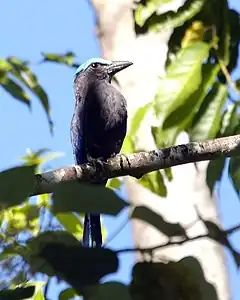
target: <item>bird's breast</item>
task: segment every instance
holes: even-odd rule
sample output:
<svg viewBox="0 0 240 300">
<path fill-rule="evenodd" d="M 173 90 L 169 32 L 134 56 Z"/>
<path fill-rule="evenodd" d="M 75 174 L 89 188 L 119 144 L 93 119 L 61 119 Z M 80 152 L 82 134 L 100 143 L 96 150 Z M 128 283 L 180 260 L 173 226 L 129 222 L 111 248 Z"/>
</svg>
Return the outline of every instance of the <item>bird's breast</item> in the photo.
<svg viewBox="0 0 240 300">
<path fill-rule="evenodd" d="M 105 85 L 102 87 L 94 90 L 89 93 L 86 102 L 86 114 L 84 124 L 84 136 L 89 153 L 90 151 L 90 156 L 95 157 L 102 157 L 107 158 L 119 152 L 126 134 L 127 118 L 127 109 L 125 100 L 121 93 L 111 86 Z"/>
</svg>

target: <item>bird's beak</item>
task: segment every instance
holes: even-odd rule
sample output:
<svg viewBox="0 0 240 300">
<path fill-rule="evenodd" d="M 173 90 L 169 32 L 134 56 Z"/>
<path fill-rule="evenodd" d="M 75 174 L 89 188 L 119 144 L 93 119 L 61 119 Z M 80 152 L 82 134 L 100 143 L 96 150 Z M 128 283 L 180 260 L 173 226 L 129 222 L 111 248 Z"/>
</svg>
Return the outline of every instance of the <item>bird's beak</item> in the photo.
<svg viewBox="0 0 240 300">
<path fill-rule="evenodd" d="M 107 72 L 111 77 L 120 71 L 128 67 L 134 63 L 127 61 L 113 61 L 111 64 L 106 67 L 107 71 Z"/>
</svg>

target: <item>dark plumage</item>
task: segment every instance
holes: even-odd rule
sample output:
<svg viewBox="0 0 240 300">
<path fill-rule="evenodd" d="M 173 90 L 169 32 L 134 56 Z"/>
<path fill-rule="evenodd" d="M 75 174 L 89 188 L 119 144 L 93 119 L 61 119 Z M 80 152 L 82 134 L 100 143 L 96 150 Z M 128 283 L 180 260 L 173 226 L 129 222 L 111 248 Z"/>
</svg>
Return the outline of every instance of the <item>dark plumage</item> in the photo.
<svg viewBox="0 0 240 300">
<path fill-rule="evenodd" d="M 76 72 L 74 82 L 74 87 L 76 103 L 71 124 L 71 139 L 75 161 L 78 165 L 98 158 L 106 159 L 120 152 L 122 144 L 126 134 L 127 118 L 127 112 L 126 101 L 121 93 L 111 85 L 111 80 L 114 75 L 132 64 L 131 62 L 115 62 L 96 58 L 88 61 L 79 67 Z M 100 215 L 86 214 L 84 224 L 83 245 L 87 247 L 101 247 L 102 241 Z M 104 180 L 101 184 L 107 184 Z"/>
</svg>

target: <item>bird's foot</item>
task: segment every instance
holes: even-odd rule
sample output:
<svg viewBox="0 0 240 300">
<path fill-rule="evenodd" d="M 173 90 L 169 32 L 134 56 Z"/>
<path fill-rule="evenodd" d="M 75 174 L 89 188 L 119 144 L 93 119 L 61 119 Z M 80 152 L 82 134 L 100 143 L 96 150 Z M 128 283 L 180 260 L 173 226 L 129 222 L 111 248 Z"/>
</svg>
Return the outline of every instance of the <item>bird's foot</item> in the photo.
<svg viewBox="0 0 240 300">
<path fill-rule="evenodd" d="M 94 182 L 99 183 L 104 182 L 102 181 L 107 181 L 108 178 L 107 177 L 105 174 L 106 174 L 106 160 L 103 158 L 97 158 L 87 157 L 88 161 L 88 165 L 89 163 L 96 171 L 96 179 L 95 177 Z"/>
</svg>

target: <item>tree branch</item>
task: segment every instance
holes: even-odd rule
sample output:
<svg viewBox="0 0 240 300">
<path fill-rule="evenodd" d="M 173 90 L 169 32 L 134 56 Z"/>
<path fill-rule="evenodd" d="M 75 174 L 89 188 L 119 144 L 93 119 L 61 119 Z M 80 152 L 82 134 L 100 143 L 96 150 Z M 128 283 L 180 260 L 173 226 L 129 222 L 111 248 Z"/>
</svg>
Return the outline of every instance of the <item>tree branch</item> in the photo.
<svg viewBox="0 0 240 300">
<path fill-rule="evenodd" d="M 109 159 L 105 162 L 96 160 L 95 162 L 81 165 L 76 165 L 72 167 L 63 168 L 41 174 L 37 174 L 34 195 L 52 192 L 55 185 L 61 182 L 73 180 L 77 180 L 87 182 L 94 182 L 104 178 L 108 179 L 116 177 L 131 175 L 129 176 L 139 177 L 146 173 L 179 165 L 195 162 L 209 160 L 213 160 L 223 156 L 227 157 L 240 155 L 240 135 L 235 135 L 233 136 L 225 137 L 199 142 L 195 142 L 147 152 L 140 152 L 126 156 L 122 154 L 119 154 L 114 157 Z"/>
<path fill-rule="evenodd" d="M 126 248 L 118 250 L 116 250 L 116 253 L 119 254 L 131 252 L 134 252 L 151 253 L 157 250 L 168 247 L 169 246 L 181 245 L 188 242 L 192 242 L 203 238 L 209 238 L 216 241 L 229 249 L 228 245 L 222 242 L 221 238 L 217 239 L 214 235 L 209 232 L 205 234 L 201 234 L 193 237 L 182 237 L 182 239 L 174 241 L 170 239 L 165 243 L 157 245 L 153 247 L 143 248 L 137 248 L 139 247 L 133 248 Z M 227 230 L 221 230 L 221 236 L 227 236 L 232 234 L 240 229 L 240 225 L 237 225 Z M 240 255 L 239 252 L 238 255 Z"/>
</svg>

